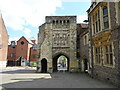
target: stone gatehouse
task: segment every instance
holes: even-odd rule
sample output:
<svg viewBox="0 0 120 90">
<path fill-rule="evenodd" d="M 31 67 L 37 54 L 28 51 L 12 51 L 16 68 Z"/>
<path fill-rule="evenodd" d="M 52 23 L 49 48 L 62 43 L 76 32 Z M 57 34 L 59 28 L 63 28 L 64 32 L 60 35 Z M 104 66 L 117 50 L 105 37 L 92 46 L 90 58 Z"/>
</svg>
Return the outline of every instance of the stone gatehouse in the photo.
<svg viewBox="0 0 120 90">
<path fill-rule="evenodd" d="M 78 61 L 76 57 L 76 39 L 77 35 L 76 26 L 76 16 L 46 16 L 46 20 L 44 24 L 40 26 L 39 25 L 38 42 L 38 49 L 39 55 L 38 66 L 37 71 L 40 72 L 52 72 L 57 71 L 57 59 L 62 55 L 66 57 L 67 59 L 67 71 L 77 71 L 78 69 Z"/>
</svg>

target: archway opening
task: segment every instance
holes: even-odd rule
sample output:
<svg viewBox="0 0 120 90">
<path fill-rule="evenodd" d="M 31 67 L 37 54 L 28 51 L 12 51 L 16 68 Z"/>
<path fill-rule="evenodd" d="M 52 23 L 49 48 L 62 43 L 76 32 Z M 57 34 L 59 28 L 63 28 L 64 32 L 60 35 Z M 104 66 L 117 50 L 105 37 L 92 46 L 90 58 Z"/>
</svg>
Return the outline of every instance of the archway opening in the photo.
<svg viewBox="0 0 120 90">
<path fill-rule="evenodd" d="M 62 54 L 60 54 L 54 57 L 53 58 L 53 72 L 67 71 L 69 71 L 69 58 L 66 56 Z"/>
<path fill-rule="evenodd" d="M 17 66 L 21 66 L 21 61 L 23 58 L 21 55 L 18 60 L 15 62 L 17 62 Z"/>
<path fill-rule="evenodd" d="M 47 60 L 46 59 L 42 59 L 41 62 L 41 73 L 47 73 Z"/>
<path fill-rule="evenodd" d="M 85 59 L 83 59 L 83 71 L 86 73 L 88 73 L 88 61 L 85 57 Z"/>
</svg>

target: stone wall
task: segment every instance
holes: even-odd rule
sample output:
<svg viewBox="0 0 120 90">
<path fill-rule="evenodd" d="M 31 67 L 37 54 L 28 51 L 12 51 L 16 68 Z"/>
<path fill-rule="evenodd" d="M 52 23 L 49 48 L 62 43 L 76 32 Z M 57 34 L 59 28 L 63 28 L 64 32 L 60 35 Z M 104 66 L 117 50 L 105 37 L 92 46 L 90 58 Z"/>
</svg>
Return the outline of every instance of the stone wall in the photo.
<svg viewBox="0 0 120 90">
<path fill-rule="evenodd" d="M 64 54 L 68 56 L 70 60 L 70 70 L 74 68 L 75 69 L 77 69 L 78 68 L 76 56 L 76 16 L 46 16 L 46 20 L 44 29 L 43 30 L 45 37 L 39 33 L 39 37 L 37 38 L 42 38 L 43 43 L 41 43 L 41 46 L 39 46 L 41 54 L 40 52 L 39 65 L 39 67 L 40 65 L 41 67 L 40 62 L 43 58 L 46 58 L 48 62 L 48 70 L 49 72 L 49 68 L 53 69 L 52 64 L 54 56 L 55 55 L 59 53 L 60 54 Z"/>
<path fill-rule="evenodd" d="M 88 33 L 89 35 L 88 28 L 88 27 L 84 29 L 81 29 L 80 38 L 80 57 L 81 71 L 84 72 L 85 72 L 85 67 L 86 67 L 85 63 L 86 61 L 84 60 L 87 60 L 87 70 L 89 66 L 88 67 L 89 59 L 89 43 L 88 42 L 89 38 Z M 85 36 L 87 36 L 86 41 L 87 39 L 87 41 L 85 45 Z"/>
<path fill-rule="evenodd" d="M 119 87 L 120 87 L 120 52 L 118 47 L 119 47 L 119 41 L 120 41 L 120 38 L 119 37 L 120 37 L 120 28 L 119 28 L 119 25 L 116 23 L 116 8 L 115 8 L 115 3 L 114 2 L 107 2 L 108 3 L 108 7 L 110 8 L 108 10 L 110 11 L 108 13 L 109 13 L 110 27 L 108 30 L 105 30 L 103 32 L 101 32 L 96 35 L 95 39 L 97 40 L 97 42 L 101 43 L 102 47 L 104 46 L 103 43 L 109 44 L 108 43 L 112 43 L 113 46 L 113 62 L 115 62 L 113 63 L 113 66 L 105 65 L 103 62 L 101 58 L 101 63 L 98 65 L 98 64 L 95 64 L 95 62 L 94 62 L 94 66 L 93 66 L 93 77 L 100 79 L 100 80 L 104 80 L 105 82 L 108 82 L 111 83 Z M 107 35 L 105 36 L 105 33 L 107 33 L 107 32 L 111 32 L 111 34 L 109 35 L 109 38 L 105 41 L 103 43 L 101 42 L 103 37 L 103 40 L 105 40 L 106 37 L 108 37 Z M 96 41 L 93 40 L 93 43 L 95 43 Z M 93 61 L 95 61 L 95 58 L 92 59 Z M 93 52 L 93 57 L 94 57 L 94 52 Z M 97 39 L 97 35 L 98 35 L 98 39 Z M 100 38 L 101 36 L 102 35 L 102 38 Z M 94 46 L 95 44 L 92 44 Z M 101 33 L 103 33 L 103 35 Z M 99 39 L 101 39 L 100 41 Z M 93 51 L 95 51 L 93 50 Z M 104 2 L 103 2 L 104 3 Z M 99 6 L 99 5 L 98 6 Z M 100 36 L 100 37 L 99 36 Z M 104 51 L 105 52 L 105 51 Z M 102 56 L 103 57 L 103 56 Z"/>
</svg>

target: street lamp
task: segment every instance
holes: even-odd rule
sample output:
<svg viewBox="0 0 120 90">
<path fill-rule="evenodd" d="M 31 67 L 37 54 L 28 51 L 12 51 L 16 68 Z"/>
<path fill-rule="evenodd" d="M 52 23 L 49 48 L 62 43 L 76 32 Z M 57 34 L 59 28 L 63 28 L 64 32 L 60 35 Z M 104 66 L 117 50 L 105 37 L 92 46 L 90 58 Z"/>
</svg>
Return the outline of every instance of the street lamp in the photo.
<svg viewBox="0 0 120 90">
<path fill-rule="evenodd" d="M 88 20 L 84 20 L 83 22 L 88 23 L 89 21 Z"/>
</svg>

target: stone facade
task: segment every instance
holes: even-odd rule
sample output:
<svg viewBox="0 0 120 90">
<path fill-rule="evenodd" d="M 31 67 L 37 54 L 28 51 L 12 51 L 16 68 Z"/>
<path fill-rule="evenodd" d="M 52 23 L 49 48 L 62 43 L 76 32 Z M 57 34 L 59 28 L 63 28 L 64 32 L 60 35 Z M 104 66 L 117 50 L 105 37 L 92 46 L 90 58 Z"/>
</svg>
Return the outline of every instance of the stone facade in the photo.
<svg viewBox="0 0 120 90">
<path fill-rule="evenodd" d="M 46 16 L 46 20 L 45 24 L 44 24 L 39 27 L 38 40 L 38 49 L 40 56 L 39 54 L 38 66 L 38 70 L 36 71 L 40 72 L 41 70 L 41 61 L 42 59 L 46 59 L 47 61 L 47 72 L 53 72 L 56 67 L 56 63 L 55 63 L 57 58 L 61 55 L 63 55 L 67 57 L 68 59 L 68 71 L 77 71 L 78 67 L 78 62 L 76 58 L 76 39 L 77 35 L 75 34 L 77 34 L 76 27 L 76 16 Z"/>
<path fill-rule="evenodd" d="M 77 41 L 78 44 L 76 45 L 80 48 L 78 49 L 80 53 L 79 54 L 80 58 L 79 56 L 79 67 L 81 72 L 88 72 L 89 66 L 89 61 L 88 63 L 89 59 L 89 37 L 88 24 L 82 24 L 84 23 L 78 24 L 78 27 L 77 28 L 79 29 L 76 29 L 80 31 L 76 34 L 78 34 L 78 37 L 76 37 L 80 39 L 78 40 Z M 78 28 L 79 26 L 81 28 Z"/>
<path fill-rule="evenodd" d="M 120 6 L 120 2 L 93 2 L 91 6 L 88 11 L 89 21 L 90 38 L 91 42 L 91 50 L 90 48 L 91 54 L 90 59 L 91 65 L 90 65 L 92 69 L 91 70 L 92 73 L 90 73 L 93 77 L 98 78 L 105 81 L 112 83 L 120 87 L 120 53 L 119 49 L 120 33 L 120 26 L 119 17 L 120 17 L 118 12 L 120 11 L 119 4 Z M 95 24 L 94 22 L 94 18 L 97 14 L 98 12 L 98 17 L 95 21 Z M 96 24 L 97 22 L 97 26 L 96 28 Z M 107 16 L 104 16 L 105 15 Z M 98 24 L 99 23 L 101 24 Z"/>
<path fill-rule="evenodd" d="M 4 22 L 2 16 L 0 12 L 0 67 L 6 67 L 7 57 L 8 41 L 8 37 L 9 39 L 8 35 Z"/>
</svg>

